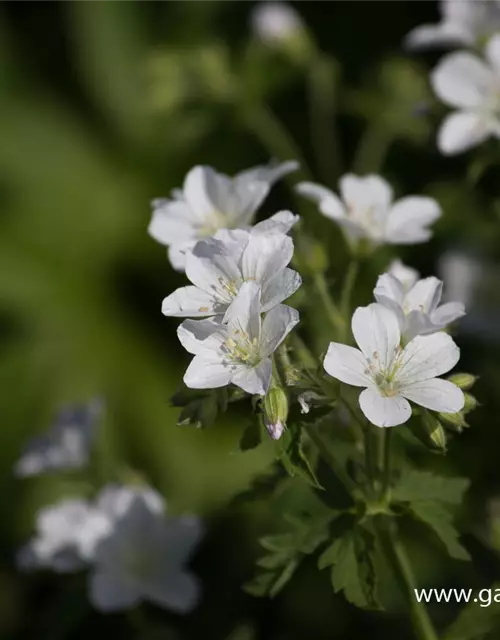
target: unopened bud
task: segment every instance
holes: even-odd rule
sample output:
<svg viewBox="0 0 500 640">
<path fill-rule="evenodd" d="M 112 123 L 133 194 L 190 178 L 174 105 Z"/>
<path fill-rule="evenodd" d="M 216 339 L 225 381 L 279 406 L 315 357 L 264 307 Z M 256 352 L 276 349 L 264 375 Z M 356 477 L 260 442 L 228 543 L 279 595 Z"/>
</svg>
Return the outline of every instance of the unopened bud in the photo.
<svg viewBox="0 0 500 640">
<path fill-rule="evenodd" d="M 448 377 L 448 381 L 451 382 L 457 386 L 462 390 L 466 391 L 472 388 L 476 381 L 477 381 L 477 377 L 471 374 L 465 373 L 457 373 Z"/>
<path fill-rule="evenodd" d="M 438 419 L 427 411 L 422 414 L 422 422 L 430 442 L 434 448 L 444 452 L 446 451 L 446 436 L 444 428 Z"/>
<path fill-rule="evenodd" d="M 478 402 L 476 398 L 470 394 L 465 392 L 464 397 L 464 406 L 463 411 L 464 413 L 468 413 L 478 407 Z"/>
<path fill-rule="evenodd" d="M 463 428 L 469 427 L 464 418 L 464 415 L 462 411 L 455 413 L 439 413 L 439 419 L 444 422 L 454 430 L 461 432 Z"/>
<path fill-rule="evenodd" d="M 286 394 L 282 388 L 278 386 L 274 386 L 269 390 L 264 399 L 263 405 L 264 411 L 264 423 L 270 435 L 274 440 L 278 440 L 281 436 L 286 426 L 286 422 L 288 415 L 288 399 Z"/>
</svg>

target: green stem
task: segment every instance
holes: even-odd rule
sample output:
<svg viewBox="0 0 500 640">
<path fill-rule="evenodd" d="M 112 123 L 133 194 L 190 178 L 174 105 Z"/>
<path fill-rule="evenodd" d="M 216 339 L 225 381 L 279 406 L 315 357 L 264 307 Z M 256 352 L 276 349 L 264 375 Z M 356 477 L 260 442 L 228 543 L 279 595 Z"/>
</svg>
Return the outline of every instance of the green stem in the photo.
<svg viewBox="0 0 500 640">
<path fill-rule="evenodd" d="M 361 175 L 372 172 L 380 172 L 382 168 L 385 157 L 392 141 L 392 137 L 379 123 L 375 122 L 372 125 L 368 125 L 359 143 L 353 163 L 353 172 Z"/>
<path fill-rule="evenodd" d="M 345 331 L 345 320 L 330 294 L 324 273 L 315 273 L 313 281 L 316 290 L 321 300 L 325 310 L 327 318 L 335 331 L 341 334 Z"/>
<path fill-rule="evenodd" d="M 379 527 L 379 533 L 381 536 L 387 556 L 391 563 L 396 577 L 403 592 L 406 596 L 416 637 L 420 640 L 439 640 L 430 618 L 424 604 L 418 601 L 415 596 L 416 583 L 412 568 L 405 549 L 396 529 L 393 522 L 388 522 L 386 526 Z"/>
<path fill-rule="evenodd" d="M 335 187 L 341 171 L 340 167 L 339 146 L 335 118 L 336 70 L 332 60 L 325 55 L 319 54 L 312 61 L 309 72 L 309 82 L 310 122 L 311 138 L 315 152 L 320 178 L 323 183 L 331 187 Z"/>
<path fill-rule="evenodd" d="M 375 484 L 377 476 L 376 453 L 373 426 L 367 423 L 364 428 L 364 434 L 365 468 L 369 481 L 370 493 L 369 498 L 372 499 L 375 497 Z"/>
<path fill-rule="evenodd" d="M 382 432 L 381 462 L 382 474 L 381 503 L 388 504 L 390 503 L 391 483 L 391 461 L 392 463 L 391 448 L 392 436 L 393 432 L 392 428 L 384 428 Z"/>
<path fill-rule="evenodd" d="M 334 473 L 354 500 L 359 499 L 362 497 L 359 489 L 354 482 L 346 472 L 342 466 L 331 452 L 328 446 L 324 441 L 318 429 L 317 425 L 312 424 L 304 425 L 310 439 L 313 443 L 321 456 L 330 467 Z"/>
</svg>

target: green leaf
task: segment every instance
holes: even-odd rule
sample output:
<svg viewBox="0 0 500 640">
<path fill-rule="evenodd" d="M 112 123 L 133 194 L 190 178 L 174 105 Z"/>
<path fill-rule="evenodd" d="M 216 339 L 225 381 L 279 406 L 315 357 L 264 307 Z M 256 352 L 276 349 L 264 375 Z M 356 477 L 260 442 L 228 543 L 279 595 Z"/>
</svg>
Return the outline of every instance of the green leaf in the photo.
<svg viewBox="0 0 500 640">
<path fill-rule="evenodd" d="M 225 388 L 205 391 L 193 390 L 187 388 L 183 388 L 175 393 L 171 399 L 172 406 L 182 407 L 177 424 L 180 425 L 190 425 L 200 428 L 208 427 L 214 423 L 219 413 L 225 411 L 227 407 L 227 391 Z"/>
<path fill-rule="evenodd" d="M 299 425 L 291 425 L 275 443 L 276 453 L 278 458 L 287 472 L 292 477 L 299 477 L 314 488 L 323 489 L 317 478 L 313 465 L 309 458 L 308 454 L 305 450 L 305 445 L 303 437 L 303 431 Z"/>
<path fill-rule="evenodd" d="M 403 474 L 393 489 L 392 494 L 393 501 L 407 502 L 437 500 L 453 504 L 458 504 L 462 501 L 463 495 L 470 485 L 470 481 L 465 478 L 453 478 L 437 476 L 429 472 L 424 471 L 410 470 Z"/>
<path fill-rule="evenodd" d="M 470 560 L 470 556 L 466 550 L 459 542 L 459 534 L 452 523 L 452 514 L 442 505 L 437 502 L 421 500 L 413 502 L 408 506 L 408 510 L 412 516 L 429 526 L 440 539 L 445 546 L 450 556 L 456 559 L 463 560 Z"/>
<path fill-rule="evenodd" d="M 373 533 L 364 527 L 359 526 L 346 532 L 340 537 L 336 539 L 332 544 L 319 558 L 318 565 L 320 569 L 332 565 L 331 576 L 332 584 L 335 592 L 343 591 L 346 598 L 358 607 L 379 609 L 380 605 L 377 599 L 376 591 L 377 587 L 377 579 L 375 567 L 375 537 Z"/>
<path fill-rule="evenodd" d="M 266 549 L 269 553 L 257 561 L 257 565 L 266 570 L 244 586 L 245 590 L 252 595 L 260 597 L 265 596 L 273 597 L 279 593 L 291 578 L 305 555 L 311 554 L 329 538 L 328 525 L 332 518 L 339 514 L 333 513 L 313 517 L 309 515 L 305 518 L 287 517 L 290 530 L 285 533 L 265 537 L 260 540 L 261 546 Z"/>
<path fill-rule="evenodd" d="M 443 640 L 481 640 L 491 631 L 495 628 L 500 621 L 500 610 L 494 606 L 482 606 L 476 602 L 469 602 L 462 610 L 458 616 L 445 633 Z M 490 589 L 492 593 L 500 589 L 500 583 L 492 585 Z"/>
</svg>

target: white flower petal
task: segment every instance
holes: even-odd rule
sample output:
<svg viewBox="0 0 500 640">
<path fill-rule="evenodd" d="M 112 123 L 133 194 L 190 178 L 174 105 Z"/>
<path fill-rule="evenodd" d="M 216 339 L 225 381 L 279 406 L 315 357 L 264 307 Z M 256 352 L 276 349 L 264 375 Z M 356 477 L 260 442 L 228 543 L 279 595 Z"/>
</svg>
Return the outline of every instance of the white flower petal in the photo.
<svg viewBox="0 0 500 640">
<path fill-rule="evenodd" d="M 400 393 L 413 402 L 431 410 L 448 413 L 455 413 L 461 410 L 464 405 L 464 394 L 456 385 L 446 380 L 435 378 L 422 381 L 406 385 L 400 388 Z"/>
<path fill-rule="evenodd" d="M 352 317 L 352 329 L 354 337 L 359 347 L 367 359 L 371 361 L 378 368 L 385 369 L 392 360 L 394 356 L 396 348 L 399 347 L 401 337 L 398 319 L 394 312 L 377 303 L 373 303 L 366 307 L 357 308 Z"/>
<path fill-rule="evenodd" d="M 414 50 L 435 47 L 449 47 L 462 44 L 467 46 L 473 44 L 473 39 L 464 29 L 457 25 L 452 24 L 440 23 L 441 24 L 419 26 L 408 33 L 404 41 L 404 46 L 410 50 Z M 461 4 L 460 0 L 453 0 L 453 4 Z"/>
<path fill-rule="evenodd" d="M 383 396 L 374 388 L 367 388 L 359 395 L 359 403 L 362 411 L 366 418 L 373 424 L 379 427 L 390 427 L 402 424 L 410 418 L 411 414 L 411 408 L 407 400 L 400 396 L 387 397 Z"/>
<path fill-rule="evenodd" d="M 382 302 L 381 298 L 386 300 L 395 302 L 398 306 L 402 304 L 404 297 L 404 288 L 399 279 L 389 273 L 385 273 L 378 278 L 374 292 L 374 296 L 378 302 Z"/>
<path fill-rule="evenodd" d="M 227 324 L 230 331 L 235 332 L 239 332 L 243 331 L 249 335 L 250 339 L 258 339 L 260 335 L 261 321 L 260 313 L 261 311 L 261 287 L 255 282 L 249 281 L 242 284 L 237 295 L 227 310 L 224 317 L 223 322 Z"/>
<path fill-rule="evenodd" d="M 90 577 L 89 584 L 90 590 L 89 597 L 92 604 L 96 609 L 105 613 L 133 607 L 139 603 L 141 599 L 141 595 L 136 585 L 126 580 L 121 575 L 114 575 L 104 570 L 97 569 Z"/>
<path fill-rule="evenodd" d="M 239 387 L 251 395 L 265 395 L 269 389 L 272 373 L 272 362 L 270 358 L 266 357 L 255 367 L 244 365 L 238 365 L 232 372 L 231 382 Z"/>
<path fill-rule="evenodd" d="M 261 300 L 261 311 L 264 312 L 268 311 L 295 293 L 301 285 L 302 281 L 301 276 L 294 270 L 287 268 L 286 269 L 268 281 L 263 286 Z"/>
<path fill-rule="evenodd" d="M 371 386 L 373 382 L 367 373 L 368 365 L 366 358 L 361 351 L 350 346 L 332 342 L 329 346 L 323 364 L 326 371 L 329 375 L 347 384 L 355 386 L 364 387 Z"/>
<path fill-rule="evenodd" d="M 198 221 L 202 222 L 208 218 L 214 211 L 219 211 L 224 212 L 224 209 L 220 210 L 214 203 L 211 198 L 210 192 L 216 192 L 215 184 L 218 178 L 217 174 L 211 167 L 205 166 L 194 166 L 185 177 L 183 188 L 183 195 L 186 202 Z"/>
<path fill-rule="evenodd" d="M 266 314 L 262 323 L 261 342 L 261 353 L 266 356 L 271 355 L 283 341 L 296 324 L 299 322 L 299 315 L 298 311 L 286 305 L 277 305 Z"/>
<path fill-rule="evenodd" d="M 352 174 L 346 174 L 340 180 L 340 189 L 342 197 L 348 208 L 353 210 L 360 209 L 365 209 L 368 207 L 375 207 L 384 210 L 388 209 L 393 198 L 393 194 L 391 186 L 384 179 L 379 176 L 371 174 L 363 177 L 359 177 Z"/>
<path fill-rule="evenodd" d="M 453 155 L 467 150 L 483 142 L 490 136 L 492 125 L 487 119 L 475 113 L 461 112 L 456 112 L 447 116 L 443 122 L 439 131 L 437 144 L 440 151 L 445 155 Z"/>
<path fill-rule="evenodd" d="M 221 362 L 221 357 L 214 353 L 213 355 L 205 353 L 195 356 L 188 367 L 183 378 L 184 382 L 189 388 L 200 389 L 207 389 L 218 388 L 229 384 L 231 377 L 231 371 L 229 367 Z"/>
<path fill-rule="evenodd" d="M 269 218 L 254 225 L 251 229 L 252 236 L 253 235 L 277 233 L 287 234 L 294 225 L 300 220 L 300 216 L 296 215 L 289 211 L 284 210 L 279 212 L 278 212 Z"/>
<path fill-rule="evenodd" d="M 162 244 L 167 246 L 188 241 L 194 239 L 194 233 L 192 215 L 189 208 L 186 203 L 178 201 L 158 200 L 153 203 L 154 208 L 152 218 L 148 227 L 148 231 L 149 235 Z"/>
<path fill-rule="evenodd" d="M 484 103 L 487 98 L 494 79 L 492 72 L 482 59 L 467 52 L 456 52 L 444 57 L 431 74 L 431 83 L 436 94 L 443 102 L 452 107 L 467 108 L 477 107 Z"/>
<path fill-rule="evenodd" d="M 436 221 L 441 216 L 441 209 L 438 203 L 432 198 L 415 196 L 409 196 L 399 200 L 392 206 L 387 217 L 386 236 L 390 242 L 404 244 L 411 243 L 415 243 L 427 240 L 430 234 L 426 227 Z"/>
<path fill-rule="evenodd" d="M 296 188 L 297 193 L 304 196 L 317 203 L 321 212 L 327 217 L 336 221 L 345 217 L 346 213 L 345 208 L 338 196 L 328 189 L 318 184 L 307 182 L 301 182 Z"/>
<path fill-rule="evenodd" d="M 199 600 L 200 594 L 200 589 L 198 581 L 192 574 L 185 572 L 172 573 L 166 566 L 165 573 L 143 584 L 144 595 L 147 599 L 158 605 L 176 612 L 182 613 L 186 613 L 194 609 Z"/>
<path fill-rule="evenodd" d="M 183 272 L 185 271 L 186 257 L 188 253 L 192 250 L 196 243 L 196 240 L 190 242 L 178 244 L 174 244 L 168 247 L 168 257 L 170 262 L 172 266 L 176 271 Z"/>
<path fill-rule="evenodd" d="M 443 328 L 466 314 L 465 307 L 461 302 L 449 302 L 437 308 L 431 316 L 431 321 L 435 324 Z"/>
<path fill-rule="evenodd" d="M 488 41 L 485 48 L 485 54 L 488 61 L 496 72 L 499 73 L 500 71 L 500 34 L 494 34 Z"/>
<path fill-rule="evenodd" d="M 283 177 L 295 171 L 299 168 L 299 162 L 292 160 L 279 163 L 273 163 L 266 165 L 258 166 L 244 171 L 237 174 L 236 179 L 248 182 L 267 182 L 270 186 Z"/>
<path fill-rule="evenodd" d="M 431 335 L 423 336 L 417 336 L 407 344 L 401 356 L 398 372 L 398 380 L 401 384 L 405 385 L 439 376 L 447 372 L 455 366 L 460 357 L 460 350 L 449 335 L 442 332 L 438 332 Z"/>
<path fill-rule="evenodd" d="M 227 284 L 238 284 L 241 280 L 241 274 L 237 264 L 244 247 L 235 242 L 225 243 L 214 238 L 210 238 L 197 243 L 186 259 L 186 275 L 194 285 L 207 292 L 229 302 L 231 297 L 227 290 Z"/>
<path fill-rule="evenodd" d="M 220 318 L 204 320 L 189 320 L 185 321 L 178 327 L 177 332 L 179 340 L 184 348 L 190 353 L 196 355 L 204 352 L 208 349 L 215 349 L 216 345 L 221 343 L 222 339 Z M 213 338 L 207 342 L 208 337 Z"/>
<path fill-rule="evenodd" d="M 225 308 L 213 295 L 195 286 L 187 286 L 178 289 L 163 300 L 162 305 L 162 313 L 167 316 L 180 317 L 204 317 L 224 312 Z"/>
<path fill-rule="evenodd" d="M 428 277 L 417 282 L 407 294 L 405 300 L 405 305 L 408 310 L 420 311 L 426 314 L 430 314 L 434 312 L 441 299 L 442 293 L 442 282 L 438 279 L 434 277 Z"/>
<path fill-rule="evenodd" d="M 406 265 L 400 260 L 396 259 L 391 262 L 388 269 L 388 273 L 393 276 L 397 278 L 402 284 L 405 291 L 408 291 L 417 281 L 420 277 L 418 271 Z"/>
<path fill-rule="evenodd" d="M 253 280 L 263 285 L 284 270 L 291 260 L 294 248 L 292 239 L 288 236 L 281 234 L 264 235 L 251 236 L 241 258 L 241 272 L 244 280 Z"/>
</svg>

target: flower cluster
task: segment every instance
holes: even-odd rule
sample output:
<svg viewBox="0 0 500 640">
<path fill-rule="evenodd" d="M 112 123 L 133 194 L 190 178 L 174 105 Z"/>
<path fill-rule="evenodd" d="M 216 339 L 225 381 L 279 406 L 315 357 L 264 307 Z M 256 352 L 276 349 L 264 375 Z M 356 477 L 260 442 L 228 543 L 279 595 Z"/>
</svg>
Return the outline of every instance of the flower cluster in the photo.
<svg viewBox="0 0 500 640">
<path fill-rule="evenodd" d="M 201 535 L 201 522 L 193 516 L 167 517 L 164 501 L 158 493 L 149 488 L 119 485 L 109 485 L 103 488 L 95 500 L 91 502 L 79 498 L 65 499 L 55 505 L 41 509 L 37 516 L 37 530 L 35 535 L 19 553 L 18 566 L 25 571 L 48 569 L 64 574 L 89 567 L 89 597 L 94 607 L 103 612 L 110 612 L 132 607 L 145 600 L 177 612 L 187 612 L 195 606 L 199 597 L 199 587 L 196 579 L 185 567 Z"/>
<path fill-rule="evenodd" d="M 495 0 L 442 0 L 443 21 L 437 25 L 426 25 L 416 28 L 407 36 L 406 43 L 411 49 L 432 46 L 459 46 L 473 49 L 473 51 L 464 50 L 444 56 L 431 75 L 431 84 L 436 95 L 442 102 L 456 110 L 445 118 L 438 135 L 438 148 L 443 154 L 452 155 L 465 151 L 491 137 L 500 138 L 500 34 L 500 4 Z"/>
</svg>

